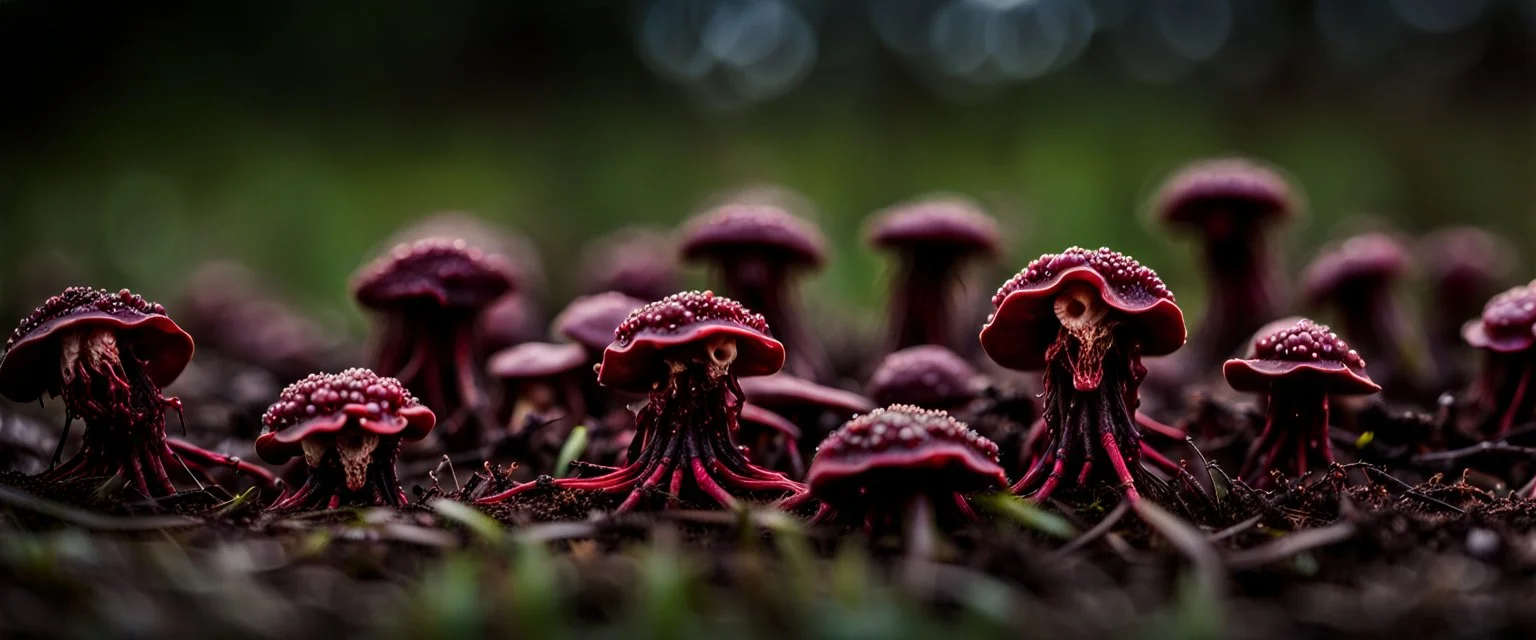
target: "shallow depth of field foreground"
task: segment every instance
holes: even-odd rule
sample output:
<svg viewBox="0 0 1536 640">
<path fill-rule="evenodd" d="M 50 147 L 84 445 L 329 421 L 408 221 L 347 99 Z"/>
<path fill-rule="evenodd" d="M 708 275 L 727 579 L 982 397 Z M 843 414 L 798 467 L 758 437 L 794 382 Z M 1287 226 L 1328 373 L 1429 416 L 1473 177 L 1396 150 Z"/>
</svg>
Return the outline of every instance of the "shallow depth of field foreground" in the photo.
<svg viewBox="0 0 1536 640">
<path fill-rule="evenodd" d="M 652 0 L 510 4 L 477 0 L 397 8 L 350 2 L 84 3 L 0 1 L 0 59 L 9 89 L 0 113 L 0 578 L 0 637 L 1059 638 L 1524 637 L 1536 632 L 1536 253 L 1536 9 L 1515 0 Z"/>
</svg>

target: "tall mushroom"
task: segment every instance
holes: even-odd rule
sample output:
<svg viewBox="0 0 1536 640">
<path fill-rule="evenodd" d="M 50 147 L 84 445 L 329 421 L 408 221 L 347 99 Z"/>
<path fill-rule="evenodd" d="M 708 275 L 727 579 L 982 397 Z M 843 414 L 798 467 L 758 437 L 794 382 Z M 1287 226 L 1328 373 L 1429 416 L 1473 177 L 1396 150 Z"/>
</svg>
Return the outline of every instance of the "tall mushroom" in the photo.
<svg viewBox="0 0 1536 640">
<path fill-rule="evenodd" d="M 620 325 L 599 369 L 601 384 L 649 396 L 637 419 L 637 434 L 628 454 L 628 465 L 616 471 L 592 478 L 573 478 L 522 484 L 478 501 L 482 503 L 500 502 L 541 486 L 624 495 L 616 510 L 623 512 L 660 503 L 693 504 L 713 503 L 730 508 L 738 505 L 738 496 L 778 498 L 803 493 L 804 486 L 749 462 L 732 439 L 744 398 L 737 377 L 769 375 L 784 365 L 784 347 L 770 336 L 766 320 L 736 302 L 707 291 L 678 293 L 636 310 Z"/>
<path fill-rule="evenodd" d="M 1428 310 L 1429 347 L 1435 366 L 1436 390 L 1456 389 L 1466 382 L 1468 363 L 1458 356 L 1463 352 L 1462 327 L 1468 318 L 1475 318 L 1481 313 L 1484 303 L 1506 284 L 1514 270 L 1515 252 L 1508 241 L 1480 228 L 1468 226 L 1454 226 L 1436 230 L 1422 237 L 1416 245 L 1416 256 L 1425 269 L 1433 297 Z"/>
<path fill-rule="evenodd" d="M 1186 231 L 1199 236 L 1202 250 L 1203 273 L 1207 281 L 1207 302 L 1204 317 L 1185 358 L 1198 370 L 1216 364 L 1240 349 L 1244 341 L 1263 324 L 1277 317 L 1282 301 L 1277 282 L 1279 268 L 1273 257 L 1270 229 L 1292 217 L 1299 197 L 1285 178 L 1275 169 L 1251 159 L 1231 157 L 1201 160 L 1180 168 L 1164 182 L 1154 199 L 1154 212 L 1162 223 L 1175 230 Z"/>
<path fill-rule="evenodd" d="M 513 289 L 514 281 L 506 259 L 470 247 L 464 240 L 430 238 L 399 246 L 359 271 L 352 290 L 359 304 L 377 312 L 380 319 L 372 365 L 380 375 L 396 377 L 442 419 L 446 444 L 456 452 L 483 446 L 483 438 L 494 429 L 476 337 L 480 315 L 487 306 Z"/>
<path fill-rule="evenodd" d="M 506 421 L 504 444 L 519 458 L 543 472 L 555 464 L 560 449 L 574 427 L 586 420 L 585 404 L 577 377 L 586 361 L 585 352 L 579 344 L 528 342 L 502 350 L 492 356 L 487 366 L 489 374 L 502 382 L 504 388 Z"/>
<path fill-rule="evenodd" d="M 945 197 L 927 199 L 898 205 L 875 215 L 868 226 L 867 241 L 874 247 L 890 251 L 900 257 L 900 272 L 890 283 L 889 351 L 928 344 L 972 352 L 975 345 L 956 332 L 956 298 L 967 261 L 993 256 L 999 249 L 1000 240 L 996 222 L 974 203 L 962 198 Z"/>
<path fill-rule="evenodd" d="M 1019 370 L 1044 370 L 1046 447 L 1014 487 L 1015 492 L 1031 491 L 1037 501 L 1049 497 L 1069 470 L 1068 482 L 1085 485 L 1097 477 L 1123 489 L 1128 500 L 1139 499 L 1138 487 L 1150 478 L 1141 465 L 1142 443 L 1135 416 L 1139 386 L 1145 373 L 1141 357 L 1172 353 L 1184 344 L 1186 335 L 1182 312 L 1157 274 L 1129 257 L 1106 248 L 1091 250 L 1073 247 L 1058 254 L 1043 254 L 1001 287 L 993 298 L 994 314 L 979 334 L 983 350 L 1001 366 Z M 1103 473 L 1104 463 L 1114 470 L 1112 475 Z"/>
<path fill-rule="evenodd" d="M 1480 317 L 1466 323 L 1462 334 L 1468 344 L 1485 352 L 1484 361 L 1473 386 L 1472 393 L 1487 419 L 1484 430 L 1488 436 L 1503 437 L 1515 427 L 1536 420 L 1536 389 L 1532 388 L 1536 364 L 1536 282 L 1507 289 L 1487 302 Z"/>
<path fill-rule="evenodd" d="M 998 462 L 998 447 L 944 412 L 907 405 L 894 405 L 855 417 L 821 442 L 806 479 L 810 494 L 828 507 L 817 516 L 818 520 L 834 519 L 864 523 L 865 532 L 874 535 L 891 529 L 905 530 L 909 541 L 923 538 L 921 531 L 932 527 L 936 519 L 967 522 L 976 519 L 967 496 L 990 491 L 1007 491 L 1008 481 Z"/>
<path fill-rule="evenodd" d="M 1395 289 L 1408 271 L 1408 255 L 1401 243 L 1390 234 L 1375 232 L 1352 237 L 1323 252 L 1307 267 L 1302 279 L 1307 305 L 1313 308 L 1331 307 L 1336 311 L 1344 333 L 1372 364 L 1372 377 L 1391 393 L 1397 386 L 1400 393 L 1416 388 L 1417 374 L 1413 352 L 1417 346 Z"/>
<path fill-rule="evenodd" d="M 315 373 L 287 387 L 262 418 L 266 430 L 256 441 L 257 454 L 271 464 L 281 464 L 301 455 L 310 470 L 305 484 L 284 494 L 268 508 L 277 511 L 327 509 L 368 506 L 403 506 L 408 501 L 399 483 L 395 466 L 401 442 L 421 440 L 429 434 L 436 421 L 432 411 L 419 403 L 397 379 L 380 376 L 366 369 L 355 368 L 333 374 Z"/>
<path fill-rule="evenodd" d="M 829 381 L 832 375 L 830 362 L 821 344 L 807 329 L 801 318 L 794 282 L 799 271 L 820 269 L 826 259 L 825 239 L 814 225 L 774 205 L 732 204 L 708 211 L 692 219 L 685 225 L 679 251 L 683 261 L 706 262 L 714 267 L 726 294 L 764 315 L 787 350 L 787 370 L 795 375 L 822 382 Z"/>
<path fill-rule="evenodd" d="M 214 453 L 165 436 L 166 409 L 182 410 L 178 399 L 164 397 L 160 390 L 178 377 L 193 357 L 194 340 L 166 314 L 164 307 L 124 289 L 117 292 L 72 286 L 38 307 L 11 333 L 0 367 L 0 393 L 16 402 L 41 401 L 44 395 L 63 398 L 66 411 L 65 433 L 60 439 L 50 470 L 42 475 L 44 482 L 63 482 L 77 479 L 118 476 L 144 496 L 155 497 L 177 493 L 171 475 L 179 468 L 203 477 L 202 468 L 213 465 L 231 466 L 270 487 L 277 486 L 272 474 L 230 456 Z M 58 466 L 70 425 L 77 417 L 86 423 L 81 450 L 68 461 Z"/>
<path fill-rule="evenodd" d="M 1334 395 L 1370 395 L 1381 390 L 1366 373 L 1365 361 L 1329 328 L 1301 318 L 1295 323 L 1258 338 L 1245 358 L 1228 360 L 1223 367 L 1223 373 L 1233 390 L 1263 394 L 1266 400 L 1265 426 L 1248 453 L 1239 475 L 1244 481 L 1262 488 L 1272 480 L 1271 469 L 1290 477 L 1303 477 L 1311 470 L 1331 465 L 1333 458 L 1329 436 L 1329 396 Z"/>
</svg>

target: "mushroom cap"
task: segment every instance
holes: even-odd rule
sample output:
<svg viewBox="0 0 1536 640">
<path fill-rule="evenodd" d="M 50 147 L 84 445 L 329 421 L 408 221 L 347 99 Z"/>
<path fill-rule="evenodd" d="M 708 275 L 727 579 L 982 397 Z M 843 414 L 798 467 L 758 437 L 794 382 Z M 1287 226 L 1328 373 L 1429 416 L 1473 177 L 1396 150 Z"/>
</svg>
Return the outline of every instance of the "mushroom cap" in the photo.
<svg viewBox="0 0 1536 640">
<path fill-rule="evenodd" d="M 1404 274 L 1408 267 L 1408 254 L 1401 242 L 1390 234 L 1382 232 L 1373 232 L 1351 237 L 1331 248 L 1320 253 L 1306 269 L 1302 277 L 1306 297 L 1313 304 L 1319 303 L 1344 287 L 1381 283 L 1394 280 Z"/>
<path fill-rule="evenodd" d="M 1170 225 L 1204 229 L 1213 224 L 1233 224 L 1234 220 L 1218 221 L 1217 216 L 1236 216 L 1258 224 L 1287 219 L 1292 216 L 1299 196 L 1281 173 L 1268 165 L 1251 159 L 1236 157 L 1227 157 L 1194 161 L 1176 170 L 1162 185 L 1154 198 L 1154 210 L 1159 219 Z"/>
<path fill-rule="evenodd" d="M 1528 284 L 1513 287 L 1491 298 L 1486 304 L 1480 318 L 1469 321 L 1463 327 L 1463 337 L 1467 343 L 1474 347 L 1500 353 L 1509 353 L 1529 350 L 1536 342 L 1536 283 L 1536 281 Z"/>
<path fill-rule="evenodd" d="M 767 407 L 819 407 L 848 414 L 863 413 L 873 410 L 876 405 L 868 399 L 858 394 L 824 385 L 786 373 L 781 372 L 766 376 L 740 380 L 741 388 L 749 402 Z"/>
<path fill-rule="evenodd" d="M 505 258 L 517 288 L 537 294 L 543 292 L 546 287 L 546 279 L 538 246 L 526 236 L 503 225 L 490 221 L 471 212 L 450 210 L 436 212 L 420 218 L 390 235 L 383 245 L 389 247 L 433 238 L 446 239 L 459 239 L 489 255 L 497 255 Z"/>
<path fill-rule="evenodd" d="M 488 361 L 487 370 L 492 376 L 503 379 L 520 380 L 550 377 L 578 369 L 586 363 L 586 351 L 581 345 L 569 343 L 526 342 L 502 350 L 494 354 Z"/>
<path fill-rule="evenodd" d="M 792 441 L 798 441 L 801 436 L 801 432 L 798 426 L 786 418 L 774 412 L 757 405 L 745 402 L 738 417 L 740 422 L 754 424 L 770 430 L 779 432 Z"/>
<path fill-rule="evenodd" d="M 669 235 L 655 230 L 640 228 L 625 228 L 591 241 L 582 249 L 580 259 L 580 280 L 584 291 L 591 293 L 617 291 L 646 300 L 657 299 L 679 289 L 680 276 L 676 258 L 676 250 Z"/>
<path fill-rule="evenodd" d="M 360 270 L 354 279 L 354 295 L 360 304 L 375 309 L 388 309 L 423 303 L 445 308 L 468 310 L 482 309 L 513 290 L 515 283 L 510 263 L 498 254 L 486 254 L 463 240 L 434 237 L 399 245 Z"/>
<path fill-rule="evenodd" d="M 897 250 L 940 249 L 961 253 L 995 254 L 999 250 L 1000 236 L 996 220 L 987 214 L 976 204 L 968 199 L 956 197 L 940 197 L 899 204 L 875 215 L 869 223 L 866 237 L 871 246 Z"/>
<path fill-rule="evenodd" d="M 598 372 L 598 382 L 605 386 L 633 392 L 645 392 L 669 376 L 666 353 L 679 347 L 700 344 L 715 337 L 728 336 L 736 339 L 737 355 L 731 369 L 733 374 L 740 377 L 768 375 L 782 368 L 785 358 L 784 346 L 772 337 L 764 318 L 731 299 L 708 292 L 691 291 L 674 294 L 635 310 L 615 330 L 614 339 L 605 350 Z"/>
<path fill-rule="evenodd" d="M 814 225 L 778 207 L 764 204 L 729 204 L 700 214 L 686 223 L 678 250 L 685 261 L 701 261 L 734 254 L 745 249 L 755 249 L 777 253 L 788 263 L 814 269 L 823 265 L 826 255 L 826 239 Z"/>
<path fill-rule="evenodd" d="M 1473 226 L 1452 226 L 1435 230 L 1420 238 L 1416 246 L 1416 255 L 1433 281 L 1452 285 L 1486 286 L 1487 282 L 1495 282 L 1507 277 L 1513 272 L 1515 264 L 1515 250 L 1508 241 L 1481 228 Z"/>
<path fill-rule="evenodd" d="M 1329 394 L 1352 395 L 1367 395 L 1379 392 L 1380 388 L 1367 374 L 1365 361 L 1328 327 L 1304 318 L 1255 340 L 1246 358 L 1228 360 L 1223 367 L 1223 374 L 1233 389 L 1246 392 L 1267 392 L 1274 382 L 1281 380 L 1305 380 Z"/>
<path fill-rule="evenodd" d="M 607 292 L 575 298 L 555 318 L 552 324 L 556 334 L 580 344 L 592 351 L 602 351 L 613 341 L 617 328 L 636 310 L 646 305 L 646 301 L 618 292 Z"/>
<path fill-rule="evenodd" d="M 943 411 L 927 410 L 909 405 L 892 405 L 854 418 L 830 434 L 818 447 L 805 481 L 812 493 L 823 498 L 859 498 L 862 489 L 885 489 L 901 486 L 944 492 L 971 492 L 1008 488 L 1006 474 L 998 462 L 998 446 Z"/>
<path fill-rule="evenodd" d="M 1183 345 L 1187 337 L 1183 316 L 1172 294 L 1154 271 L 1139 264 L 1135 259 L 1106 248 L 1091 250 L 1073 247 L 1058 254 L 1045 254 L 1033 261 L 999 289 L 993 298 L 994 312 L 980 332 L 981 343 L 987 355 L 1004 368 L 1034 370 L 1045 367 L 1045 352 L 1056 339 L 1060 325 L 1054 311 L 1054 300 L 1068 283 L 1079 282 L 1093 287 L 1108 306 L 1120 313 L 1139 339 L 1143 356 L 1171 354 Z"/>
<path fill-rule="evenodd" d="M 61 348 L 58 338 L 63 333 L 94 328 L 113 330 L 121 346 L 131 346 L 134 356 L 142 362 L 147 376 L 156 386 L 165 387 L 176 379 L 191 360 L 194 352 L 194 339 L 166 315 L 164 307 L 124 289 L 115 292 L 87 287 L 71 287 L 50 298 L 21 321 L 7 341 L 5 354 L 0 360 L 0 393 L 17 402 L 28 402 L 58 391 Z"/>
<path fill-rule="evenodd" d="M 360 429 L 379 436 L 399 436 L 404 442 L 424 439 L 435 425 L 435 415 L 430 409 L 420 404 L 397 379 L 380 376 L 368 369 L 353 368 L 337 373 L 315 373 L 285 388 L 263 416 L 264 432 L 255 442 L 256 453 L 269 464 L 281 464 L 302 453 L 302 441 L 312 436 L 339 432 L 354 420 Z"/>
<path fill-rule="evenodd" d="M 940 345 L 919 345 L 893 352 L 885 357 L 872 375 L 867 387 L 867 394 L 878 404 L 885 405 L 900 402 L 928 408 L 947 408 L 962 405 L 976 398 L 982 381 L 981 376 L 971 364 L 950 349 Z"/>
</svg>

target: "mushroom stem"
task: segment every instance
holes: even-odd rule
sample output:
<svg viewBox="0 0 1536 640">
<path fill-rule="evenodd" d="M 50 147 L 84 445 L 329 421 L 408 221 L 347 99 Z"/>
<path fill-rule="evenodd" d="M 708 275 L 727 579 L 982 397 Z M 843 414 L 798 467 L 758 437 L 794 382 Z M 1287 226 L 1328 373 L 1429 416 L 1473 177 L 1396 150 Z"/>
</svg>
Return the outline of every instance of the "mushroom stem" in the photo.
<svg viewBox="0 0 1536 640">
<path fill-rule="evenodd" d="M 904 532 L 908 560 L 927 561 L 934 559 L 937 545 L 935 533 L 935 517 L 932 501 L 926 492 L 918 491 L 909 498 L 905 511 Z"/>
<path fill-rule="evenodd" d="M 1413 364 L 1407 353 L 1415 346 L 1406 320 L 1389 287 L 1385 284 L 1368 287 L 1356 287 L 1338 294 L 1336 298 L 1345 335 L 1371 363 L 1370 371 L 1382 387 L 1390 389 L 1397 385 L 1414 382 L 1418 372 L 1406 369 Z"/>
<path fill-rule="evenodd" d="M 1268 487 L 1273 479 L 1270 470 L 1278 470 L 1287 477 L 1302 477 L 1313 469 L 1326 467 L 1334 461 L 1328 436 L 1329 402 L 1327 394 L 1304 382 L 1276 381 L 1268 395 L 1265 426 L 1251 447 L 1238 475 L 1242 480 L 1258 488 Z"/>
<path fill-rule="evenodd" d="M 349 440 L 344 433 L 321 452 L 317 464 L 310 463 L 308 477 L 302 486 L 284 493 L 269 509 L 275 511 L 304 511 L 334 508 L 347 505 L 376 505 L 398 507 L 407 503 L 408 499 L 400 485 L 394 463 L 400 446 L 398 438 L 387 438 L 369 434 L 351 435 Z M 306 460 L 310 457 L 310 450 L 305 448 Z"/>
<path fill-rule="evenodd" d="M 1142 439 L 1127 399 L 1136 398 L 1135 357 L 1125 351 L 1111 331 L 1103 346 L 1101 381 L 1085 391 L 1078 383 L 1077 368 L 1083 360 L 1081 353 L 1084 347 L 1064 323 L 1057 341 L 1049 350 L 1045 380 L 1045 429 L 1043 452 L 1034 459 L 1026 473 L 1012 488 L 1015 493 L 1024 494 L 1038 502 L 1046 500 L 1060 485 L 1063 477 L 1074 478 L 1079 485 L 1093 481 L 1095 476 L 1108 480 L 1094 460 L 1100 456 L 1107 457 L 1115 485 L 1119 486 L 1128 500 L 1140 499 L 1138 485 L 1152 481 L 1153 477 L 1142 468 Z"/>
<path fill-rule="evenodd" d="M 778 496 L 803 492 L 803 486 L 780 474 L 758 467 L 749 462 L 733 440 L 741 399 L 735 393 L 735 376 L 728 371 L 736 356 L 735 340 L 705 342 L 701 350 L 671 361 L 673 374 L 666 383 L 655 388 L 637 418 L 637 431 L 627 467 L 597 477 L 555 480 L 553 486 L 564 489 L 628 494 L 616 509 L 621 513 L 646 505 L 662 482 L 669 481 L 667 503 L 675 499 L 679 504 L 695 504 L 702 499 L 733 510 L 739 503 L 732 490 L 754 495 L 771 494 Z M 529 490 L 536 483 L 525 483 L 476 501 L 481 504 L 499 503 Z"/>
<path fill-rule="evenodd" d="M 959 267 L 961 255 L 955 252 L 931 250 L 908 256 L 903 262 L 901 275 L 892 282 L 890 309 L 890 325 L 892 333 L 891 351 L 928 344 L 956 347 L 953 330 L 954 288 L 959 280 Z"/>
<path fill-rule="evenodd" d="M 1205 273 L 1209 279 L 1208 300 L 1196 344 L 1189 345 L 1196 350 L 1190 357 L 1203 364 L 1220 361 L 1238 350 L 1250 336 L 1277 315 L 1275 271 L 1269 259 L 1269 249 L 1258 227 L 1245 225 L 1228 236 L 1208 239 L 1203 250 Z"/>
<path fill-rule="evenodd" d="M 787 356 L 785 370 L 801 377 L 826 382 L 831 376 L 831 363 L 820 342 L 811 337 L 804 325 L 791 288 L 793 280 L 787 264 L 749 252 L 722 264 L 722 277 L 726 294 L 748 308 L 761 313 L 779 341 L 784 344 Z"/>
<path fill-rule="evenodd" d="M 1536 394 L 1531 393 L 1530 387 L 1533 369 L 1536 369 L 1536 357 L 1531 350 L 1511 353 L 1487 352 L 1485 363 L 1474 387 L 1477 398 L 1485 415 L 1496 416 L 1484 431 L 1495 438 L 1503 438 L 1516 426 L 1530 420 L 1536 413 Z"/>
</svg>

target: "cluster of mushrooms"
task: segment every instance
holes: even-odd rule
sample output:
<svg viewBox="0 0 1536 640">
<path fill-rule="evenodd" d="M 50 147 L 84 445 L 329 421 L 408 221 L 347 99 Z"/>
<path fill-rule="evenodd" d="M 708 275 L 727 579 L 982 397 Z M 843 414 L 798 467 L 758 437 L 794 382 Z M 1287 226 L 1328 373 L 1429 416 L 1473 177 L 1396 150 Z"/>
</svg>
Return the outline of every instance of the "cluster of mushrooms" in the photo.
<svg viewBox="0 0 1536 640">
<path fill-rule="evenodd" d="M 879 530 L 921 521 L 967 522 L 977 518 L 974 496 L 1007 491 L 1033 500 L 1111 492 L 1126 500 L 1175 501 L 1191 484 L 1186 460 L 1219 460 L 1240 469 L 1236 482 L 1269 491 L 1331 466 L 1341 439 L 1330 427 L 1353 423 L 1384 395 L 1410 410 L 1450 402 L 1460 407 L 1452 430 L 1408 443 L 1418 451 L 1517 437 L 1536 419 L 1536 282 L 1487 297 L 1510 269 L 1509 250 L 1487 233 L 1466 227 L 1438 232 L 1412 247 L 1386 232 L 1356 236 L 1326 251 L 1299 277 L 1298 308 L 1332 312 L 1343 332 L 1286 312 L 1293 305 L 1270 249 L 1272 230 L 1296 211 L 1299 198 L 1282 174 L 1254 160 L 1225 158 L 1192 163 L 1167 180 L 1151 205 L 1160 221 L 1200 236 L 1208 281 L 1206 315 L 1188 343 L 1184 314 L 1156 271 L 1115 250 L 1071 248 L 1032 260 L 996 290 L 984 319 L 962 285 L 1001 250 L 997 223 L 972 202 L 946 196 L 903 204 L 870 218 L 867 242 L 899 257 L 884 340 L 849 338 L 802 311 L 797 278 L 827 261 L 826 242 L 812 223 L 777 204 L 739 201 L 706 211 L 681 227 L 676 244 L 663 235 L 631 231 L 599 242 L 581 277 L 590 293 L 572 301 L 544 328 L 531 257 L 472 221 L 428 225 L 358 271 L 351 291 L 378 320 L 368 366 L 297 377 L 292 363 L 319 361 L 303 332 L 283 330 L 265 346 L 248 331 L 215 347 L 253 359 L 282 354 L 271 370 L 291 381 L 266 411 L 252 449 L 271 469 L 167 435 L 167 415 L 183 405 L 162 392 L 193 359 L 193 339 L 161 307 L 129 292 L 73 287 L 43 303 L 13 331 L 0 364 L 0 394 L 20 404 L 62 396 L 66 423 L 85 422 L 79 450 L 66 461 L 62 436 L 44 484 L 121 479 L 127 489 L 152 499 L 211 482 L 250 482 L 277 512 L 410 504 L 398 470 L 400 458 L 485 460 L 473 480 L 445 493 L 474 504 L 524 506 L 559 495 L 580 495 L 572 504 L 616 512 L 771 503 L 814 520 Z M 1424 254 L 1435 299 L 1422 331 L 1406 314 L 1398 294 L 1416 250 Z M 1255 406 L 1248 424 L 1203 424 L 1194 405 L 1215 397 Z M 719 291 L 678 291 L 678 260 L 712 266 Z M 556 478 L 556 459 L 579 425 L 587 435 L 580 460 Z M 262 328 L 291 325 L 223 297 L 217 313 L 252 318 Z M 1525 480 L 1530 470 L 1506 464 L 1504 480 Z M 1469 346 L 1484 354 L 1479 370 L 1468 367 Z"/>
</svg>

